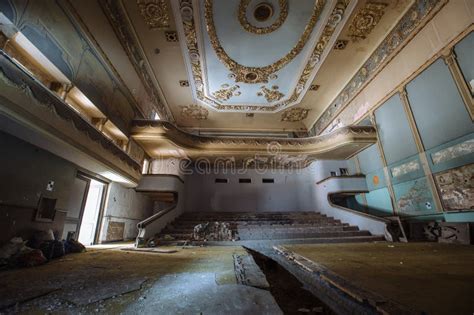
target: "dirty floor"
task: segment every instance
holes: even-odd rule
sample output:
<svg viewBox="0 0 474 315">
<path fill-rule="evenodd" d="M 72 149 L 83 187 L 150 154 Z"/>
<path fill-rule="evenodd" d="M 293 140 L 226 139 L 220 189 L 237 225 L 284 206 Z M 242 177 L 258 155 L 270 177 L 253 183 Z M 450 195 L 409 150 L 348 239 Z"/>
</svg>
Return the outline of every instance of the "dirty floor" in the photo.
<svg viewBox="0 0 474 315">
<path fill-rule="evenodd" d="M 431 314 L 463 314 L 470 315 L 474 314 L 474 246 L 431 243 L 360 243 L 357 244 L 285 245 L 287 249 L 303 256 L 322 265 L 356 285 L 414 309 Z"/>
<path fill-rule="evenodd" d="M 96 249 L 80 254 L 72 254 L 39 267 L 0 271 L 0 313 L 42 314 L 47 313 L 75 314 L 79 313 L 136 314 L 282 314 L 281 310 L 269 291 L 243 285 L 236 284 L 233 261 L 233 254 L 245 255 L 246 251 L 241 247 L 194 247 L 185 249 L 178 247 L 176 253 L 145 253 L 124 251 L 117 247 Z"/>
</svg>

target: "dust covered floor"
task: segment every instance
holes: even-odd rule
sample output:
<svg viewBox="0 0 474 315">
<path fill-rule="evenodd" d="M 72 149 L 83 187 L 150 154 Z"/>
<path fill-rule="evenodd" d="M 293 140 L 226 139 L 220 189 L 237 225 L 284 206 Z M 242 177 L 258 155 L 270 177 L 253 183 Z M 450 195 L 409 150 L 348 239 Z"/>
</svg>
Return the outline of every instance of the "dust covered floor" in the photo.
<svg viewBox="0 0 474 315">
<path fill-rule="evenodd" d="M 285 245 L 287 249 L 322 265 L 351 283 L 364 289 L 378 294 L 416 310 L 425 312 L 429 314 L 474 314 L 474 246 L 431 243 L 359 243 L 351 244 Z"/>
<path fill-rule="evenodd" d="M 269 291 L 237 284 L 234 272 L 233 254 L 247 254 L 243 247 L 193 247 L 187 248 L 175 247 L 178 251 L 174 253 L 146 253 L 125 251 L 115 248 L 92 250 L 79 254 L 72 254 L 38 267 L 0 271 L 0 313 L 24 313 L 28 314 L 61 313 L 96 313 L 117 314 L 121 313 L 166 314 L 281 314 L 281 310 Z"/>
</svg>

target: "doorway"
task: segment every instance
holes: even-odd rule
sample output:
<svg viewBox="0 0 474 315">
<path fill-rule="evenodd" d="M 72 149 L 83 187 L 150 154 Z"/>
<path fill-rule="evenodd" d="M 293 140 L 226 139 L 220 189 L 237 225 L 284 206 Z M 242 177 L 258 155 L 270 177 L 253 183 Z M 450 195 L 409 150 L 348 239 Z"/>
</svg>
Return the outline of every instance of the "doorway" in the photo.
<svg viewBox="0 0 474 315">
<path fill-rule="evenodd" d="M 91 178 L 82 217 L 78 237 L 78 241 L 85 245 L 92 245 L 96 243 L 96 239 L 98 234 L 99 221 L 102 207 L 106 184 L 95 180 Z"/>
<path fill-rule="evenodd" d="M 80 242 L 85 245 L 92 245 L 98 243 L 104 205 L 108 184 L 82 173 L 78 173 L 74 185 L 69 198 L 68 211 L 63 232 L 63 239 L 67 239 L 72 238 Z"/>
</svg>

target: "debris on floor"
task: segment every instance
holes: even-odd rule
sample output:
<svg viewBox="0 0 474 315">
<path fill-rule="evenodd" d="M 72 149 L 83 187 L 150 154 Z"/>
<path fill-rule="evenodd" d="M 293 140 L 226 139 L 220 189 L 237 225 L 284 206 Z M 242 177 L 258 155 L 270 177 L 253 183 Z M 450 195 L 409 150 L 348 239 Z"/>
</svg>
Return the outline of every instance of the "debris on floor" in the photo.
<svg viewBox="0 0 474 315">
<path fill-rule="evenodd" d="M 31 267 L 41 265 L 53 259 L 60 258 L 69 253 L 78 253 L 86 251 L 85 246 L 79 242 L 72 239 L 61 241 L 55 238 L 53 231 L 51 229 L 47 231 L 37 231 L 30 240 L 24 240 L 20 237 L 14 237 L 7 243 L 0 247 L 0 268 L 2 269 L 18 267 Z"/>
<path fill-rule="evenodd" d="M 193 239 L 199 241 L 232 241 L 236 240 L 235 229 L 232 229 L 231 224 L 227 222 L 207 222 L 199 224 L 194 227 L 193 235 Z"/>
</svg>

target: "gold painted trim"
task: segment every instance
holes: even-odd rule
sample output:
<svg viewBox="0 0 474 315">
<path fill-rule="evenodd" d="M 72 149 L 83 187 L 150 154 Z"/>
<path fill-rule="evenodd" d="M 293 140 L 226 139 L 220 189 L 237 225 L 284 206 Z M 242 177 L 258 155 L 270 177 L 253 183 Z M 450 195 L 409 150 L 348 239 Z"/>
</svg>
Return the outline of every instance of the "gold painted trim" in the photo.
<svg viewBox="0 0 474 315">
<path fill-rule="evenodd" d="M 235 76 L 235 82 L 256 83 L 268 83 L 270 74 L 274 73 L 280 70 L 296 57 L 304 48 L 319 18 L 325 3 L 325 0 L 316 0 L 311 17 L 296 45 L 284 57 L 269 65 L 262 67 L 249 67 L 240 64 L 230 57 L 222 46 L 217 35 L 213 17 L 213 0 L 205 0 L 205 14 L 206 25 L 211 44 L 218 58 Z"/>
<path fill-rule="evenodd" d="M 376 102 L 374 106 L 358 119 L 351 123 L 353 125 L 357 125 L 363 120 L 370 116 L 371 112 L 376 110 L 383 105 L 386 101 L 397 93 L 421 73 L 434 63 L 437 60 L 443 56 L 442 52 L 451 47 L 453 47 L 465 38 L 469 34 L 474 31 L 474 24 L 468 27 L 451 41 L 428 60 L 426 61 L 419 67 L 410 75 L 394 88 L 383 97 L 380 101 Z"/>
<path fill-rule="evenodd" d="M 278 138 L 208 137 L 189 134 L 164 121 L 138 120 L 132 128 L 132 138 L 141 145 L 152 158 L 175 157 L 192 159 L 193 160 L 205 158 L 245 158 L 285 156 L 298 157 L 304 157 L 308 159 L 346 159 L 351 157 L 354 152 L 359 152 L 377 141 L 374 128 L 361 126 L 344 127 L 328 135 L 305 138 Z"/>
<path fill-rule="evenodd" d="M 323 134 L 331 125 L 351 103 L 378 75 L 416 36 L 437 14 L 450 0 L 439 0 L 433 7 L 427 15 L 423 17 L 422 21 L 414 27 L 416 30 L 409 34 L 407 38 L 388 55 L 383 58 L 379 56 L 376 58 L 381 58 L 382 62 L 376 67 L 373 73 L 369 75 L 364 65 L 358 70 L 356 74 L 335 98 L 311 126 L 308 131 L 314 130 L 314 134 Z M 364 79 L 360 84 L 356 84 L 357 87 L 355 92 L 349 94 L 343 91 L 352 85 L 355 79 L 357 79 L 359 75 L 363 75 Z M 410 18 L 416 21 L 421 19 L 412 10 L 417 5 L 414 3 L 405 14 L 404 17 L 410 12 L 411 12 Z M 333 117 L 324 122 L 320 122 L 327 113 Z M 396 34 L 396 33 L 392 34 L 394 40 L 401 34 Z M 379 46 L 369 58 L 368 60 L 375 54 L 380 46 Z M 338 106 L 336 110 L 331 107 L 334 105 Z M 341 103 L 337 103 L 338 99 Z M 389 32 L 392 33 L 393 29 Z"/>
<path fill-rule="evenodd" d="M 276 21 L 272 25 L 265 27 L 257 27 L 249 23 L 247 19 L 246 14 L 247 8 L 251 0 L 241 0 L 239 6 L 239 13 L 238 15 L 239 21 L 243 28 L 248 32 L 259 35 L 271 33 L 280 27 L 286 19 L 288 14 L 288 0 L 279 0 L 280 14 Z"/>
<path fill-rule="evenodd" d="M 196 98 L 201 101 L 212 107 L 216 110 L 222 112 L 277 112 L 289 107 L 300 97 L 314 70 L 321 61 L 324 51 L 328 49 L 328 44 L 337 28 L 344 18 L 345 12 L 350 2 L 346 0 L 338 0 L 334 7 L 319 39 L 311 55 L 308 60 L 296 86 L 289 99 L 277 103 L 270 106 L 262 105 L 228 105 L 222 104 L 213 99 L 205 95 L 203 73 L 201 58 L 201 54 L 199 50 L 197 31 L 192 2 L 185 0 L 180 0 L 179 5 L 175 5 L 176 13 L 180 15 L 185 47 L 187 50 L 187 61 L 194 84 Z"/>
</svg>

